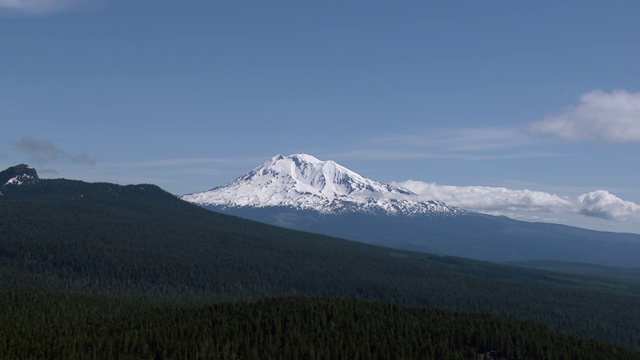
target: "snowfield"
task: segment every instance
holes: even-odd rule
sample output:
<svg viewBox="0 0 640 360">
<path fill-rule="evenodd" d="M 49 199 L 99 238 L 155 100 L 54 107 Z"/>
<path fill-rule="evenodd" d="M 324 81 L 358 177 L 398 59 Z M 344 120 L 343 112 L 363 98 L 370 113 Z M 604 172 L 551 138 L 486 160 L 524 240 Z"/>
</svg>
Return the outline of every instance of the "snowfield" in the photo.
<svg viewBox="0 0 640 360">
<path fill-rule="evenodd" d="M 410 215 L 430 214 L 447 215 L 458 215 L 468 212 L 439 201 L 421 201 L 415 193 L 403 188 L 377 182 L 362 176 L 332 161 L 323 161 L 306 154 L 295 154 L 288 156 L 278 155 L 237 179 L 225 185 L 206 191 L 181 196 L 182 199 L 202 206 L 241 207 L 290 207 L 303 210 L 313 210 L 327 214 L 349 212 L 365 212 Z"/>
</svg>

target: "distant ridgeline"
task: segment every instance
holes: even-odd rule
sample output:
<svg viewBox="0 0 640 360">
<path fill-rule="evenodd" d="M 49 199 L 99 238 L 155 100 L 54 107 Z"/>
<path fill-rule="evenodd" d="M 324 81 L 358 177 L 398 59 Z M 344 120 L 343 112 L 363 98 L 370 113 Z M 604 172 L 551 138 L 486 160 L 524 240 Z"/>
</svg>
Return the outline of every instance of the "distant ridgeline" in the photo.
<svg viewBox="0 0 640 360">
<path fill-rule="evenodd" d="M 238 333 L 255 334 L 255 344 L 239 340 L 220 350 L 225 354 L 245 354 L 276 338 L 307 355 L 325 344 L 308 342 L 317 327 L 304 328 L 309 318 L 280 318 L 284 309 L 317 309 L 318 320 L 338 327 L 367 319 L 348 341 L 362 347 L 369 330 L 373 336 L 387 326 L 402 334 L 419 324 L 422 310 L 399 309 L 388 304 L 490 314 L 544 324 L 562 332 L 640 349 L 640 281 L 632 276 L 615 280 L 513 267 L 472 260 L 391 249 L 271 226 L 217 213 L 186 202 L 153 185 L 124 186 L 59 179 L 2 184 L 0 201 L 0 343 L 8 359 L 21 350 L 35 358 L 87 358 L 87 351 L 106 355 L 127 348 L 132 357 L 198 357 L 190 350 L 212 355 L 225 333 L 245 340 Z M 524 325 L 522 334 L 539 330 L 540 337 L 528 346 L 525 340 L 501 338 L 498 327 L 522 326 L 490 316 L 477 315 L 455 319 L 495 327 L 496 335 L 482 329 L 468 342 L 432 346 L 464 354 L 496 351 L 507 354 L 519 351 L 527 354 L 539 345 L 542 349 L 557 336 L 540 327 Z M 578 354 L 603 351 L 618 355 L 617 351 L 597 343 L 561 338 L 558 351 Z M 399 324 L 386 324 L 384 318 L 369 315 L 378 307 L 398 310 Z M 254 305 L 210 304 L 292 296 L 311 298 L 304 300 L 271 300 Z M 376 355 L 394 350 L 376 336 L 366 338 L 376 345 Z M 277 333 L 277 323 L 288 324 L 301 335 Z M 369 306 L 366 302 L 343 302 L 319 298 L 366 300 L 387 303 Z M 362 318 L 348 318 L 349 308 L 363 309 Z M 185 339 L 174 344 L 175 353 L 163 344 L 170 338 Z M 254 321 L 272 313 L 276 317 L 261 325 Z M 267 334 L 268 324 L 274 324 L 274 333 Z M 334 351 L 352 355 L 343 347 Z M 266 306 L 259 317 L 253 313 Z M 73 356 L 58 355 L 72 350 Z M 417 341 L 418 333 L 406 343 Z M 443 311 L 444 318 L 455 315 Z"/>
</svg>

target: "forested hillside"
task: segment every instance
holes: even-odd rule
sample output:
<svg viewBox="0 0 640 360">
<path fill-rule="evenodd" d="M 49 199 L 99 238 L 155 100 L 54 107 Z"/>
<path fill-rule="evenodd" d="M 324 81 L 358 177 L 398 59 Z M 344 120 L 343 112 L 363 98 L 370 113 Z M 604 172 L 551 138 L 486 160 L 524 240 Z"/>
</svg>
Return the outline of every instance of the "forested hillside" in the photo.
<svg viewBox="0 0 640 360">
<path fill-rule="evenodd" d="M 624 348 L 553 332 L 544 326 L 528 322 L 515 321 L 490 315 L 457 313 L 442 310 L 406 308 L 389 304 L 341 299 L 279 298 L 248 302 L 226 303 L 203 306 L 166 306 L 132 303 L 94 296 L 10 290 L 1 292 L 0 304 L 4 310 L 0 315 L 0 358 L 23 358 L 26 354 L 34 358 L 97 359 L 147 358 L 156 359 L 404 359 L 514 359 L 640 359 L 640 354 Z"/>
<path fill-rule="evenodd" d="M 21 288 L 56 294 L 92 294 L 148 304 L 187 306 L 214 302 L 257 299 L 278 296 L 302 296 L 363 299 L 413 306 L 492 314 L 542 323 L 567 333 L 640 348 L 640 290 L 632 283 L 609 283 L 600 279 L 519 268 L 457 258 L 395 250 L 278 228 L 215 213 L 184 202 L 153 185 L 121 186 L 110 184 L 93 184 L 64 180 L 42 180 L 35 183 L 3 188 L 0 198 L 0 281 L 6 289 Z"/>
</svg>

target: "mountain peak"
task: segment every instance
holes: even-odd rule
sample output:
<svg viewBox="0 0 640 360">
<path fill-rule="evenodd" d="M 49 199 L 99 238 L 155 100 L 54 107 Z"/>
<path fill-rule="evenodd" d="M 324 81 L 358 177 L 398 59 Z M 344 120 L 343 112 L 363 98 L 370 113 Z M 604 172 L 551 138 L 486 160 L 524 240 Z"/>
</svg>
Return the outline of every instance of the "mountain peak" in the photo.
<svg viewBox="0 0 640 360">
<path fill-rule="evenodd" d="M 332 161 L 324 161 L 307 154 L 293 154 L 288 156 L 278 155 L 228 184 L 204 192 L 182 195 L 183 200 L 206 206 L 235 207 L 290 207 L 298 209 L 313 210 L 324 213 L 361 212 L 382 212 L 390 214 L 405 214 L 409 215 L 426 214 L 460 213 L 465 211 L 436 201 L 423 202 L 417 199 L 417 195 L 405 189 L 371 180 Z"/>
<path fill-rule="evenodd" d="M 25 164 L 20 164 L 8 168 L 0 172 L 0 186 L 4 186 L 12 184 L 15 185 L 19 185 L 25 183 L 31 183 L 40 179 L 35 169 Z"/>
</svg>

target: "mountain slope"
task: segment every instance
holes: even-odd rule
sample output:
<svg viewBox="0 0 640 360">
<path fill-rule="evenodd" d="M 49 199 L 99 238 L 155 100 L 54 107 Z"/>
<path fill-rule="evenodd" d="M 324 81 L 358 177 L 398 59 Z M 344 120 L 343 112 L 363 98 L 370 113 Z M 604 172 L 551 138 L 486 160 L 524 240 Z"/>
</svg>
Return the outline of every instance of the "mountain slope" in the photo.
<svg viewBox="0 0 640 360">
<path fill-rule="evenodd" d="M 309 155 L 298 154 L 285 157 L 279 155 L 230 183 L 204 192 L 185 195 L 180 198 L 209 209 L 292 229 L 314 232 L 368 243 L 398 248 L 501 262 L 518 261 L 547 260 L 592 263 L 611 266 L 640 267 L 640 261 L 636 256 L 640 251 L 640 235 L 602 232 L 546 223 L 532 223 L 467 211 L 436 201 L 423 202 L 414 194 L 407 190 L 369 180 L 331 161 L 321 161 Z"/>
<path fill-rule="evenodd" d="M 201 205 L 212 205 L 222 207 L 288 207 L 300 210 L 313 210 L 325 214 L 347 213 L 351 212 L 380 213 L 399 215 L 456 215 L 465 213 L 464 210 L 436 201 L 423 202 L 417 200 L 415 194 L 407 190 L 370 180 L 332 161 L 322 161 L 310 155 L 302 154 L 286 156 L 278 155 L 229 184 L 206 191 L 182 196 L 184 200 Z"/>
<path fill-rule="evenodd" d="M 93 184 L 59 179 L 40 181 L 15 187 L 0 198 L 0 284 L 5 288 L 34 288 L 57 292 L 89 293 L 166 302 L 204 302 L 295 295 L 356 298 L 463 311 L 484 312 L 544 323 L 566 332 L 640 347 L 640 315 L 637 311 L 640 293 L 635 283 L 610 284 L 596 279 L 523 269 L 469 260 L 396 250 L 279 228 L 212 212 L 182 201 L 153 185 L 122 186 L 101 183 Z"/>
<path fill-rule="evenodd" d="M 288 228 L 318 233 L 373 244 L 408 250 L 464 257 L 495 262 L 546 260 L 587 263 L 621 267 L 640 267 L 640 260 L 637 256 L 640 251 L 640 235 L 631 234 L 602 232 L 555 224 L 526 222 L 483 214 L 473 213 L 451 217 L 426 217 L 392 216 L 362 213 L 334 214 L 320 214 L 316 212 L 277 207 L 254 208 L 250 207 L 228 208 L 207 206 L 211 210 Z"/>
</svg>

